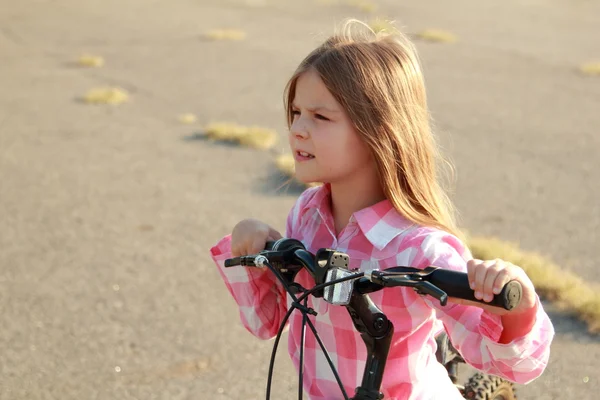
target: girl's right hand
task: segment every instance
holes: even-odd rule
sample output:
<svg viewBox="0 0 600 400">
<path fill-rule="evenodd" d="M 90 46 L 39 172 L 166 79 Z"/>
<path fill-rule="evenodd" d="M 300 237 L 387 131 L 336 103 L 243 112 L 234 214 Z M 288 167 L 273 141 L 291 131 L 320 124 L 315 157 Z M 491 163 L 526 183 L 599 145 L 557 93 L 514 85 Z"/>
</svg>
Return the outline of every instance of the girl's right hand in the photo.
<svg viewBox="0 0 600 400">
<path fill-rule="evenodd" d="M 264 249 L 267 241 L 274 241 L 282 238 L 282 235 L 277 231 L 268 225 L 260 221 L 253 219 L 246 219 L 239 222 L 234 228 L 232 233 L 231 248 L 232 255 L 235 257 L 258 253 Z"/>
</svg>

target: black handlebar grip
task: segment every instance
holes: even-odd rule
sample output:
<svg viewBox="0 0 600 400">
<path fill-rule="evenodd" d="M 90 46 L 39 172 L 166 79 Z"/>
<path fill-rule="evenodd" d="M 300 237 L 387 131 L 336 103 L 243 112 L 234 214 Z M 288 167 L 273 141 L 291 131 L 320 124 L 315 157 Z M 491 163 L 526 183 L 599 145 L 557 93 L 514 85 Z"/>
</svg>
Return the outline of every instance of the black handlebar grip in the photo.
<svg viewBox="0 0 600 400">
<path fill-rule="evenodd" d="M 224 263 L 224 267 L 228 268 L 230 267 L 243 265 L 248 266 L 253 266 L 253 264 L 247 264 L 248 260 L 246 258 L 248 257 L 233 257 L 235 258 L 226 259 Z M 265 250 L 269 251 L 272 250 L 276 242 L 277 241 L 267 241 L 265 245 Z"/>
<path fill-rule="evenodd" d="M 507 283 L 499 294 L 494 296 L 493 300 L 489 303 L 475 298 L 474 291 L 470 288 L 467 273 L 443 269 L 437 269 L 430 274 L 427 280 L 448 294 L 448 296 L 482 303 L 497 306 L 509 310 L 517 307 L 520 302 L 522 295 L 522 288 L 519 282 L 513 281 Z"/>
<path fill-rule="evenodd" d="M 224 267 L 230 267 L 237 266 L 241 264 L 241 258 L 239 257 L 234 257 L 236 258 L 226 259 L 224 263 Z"/>
</svg>

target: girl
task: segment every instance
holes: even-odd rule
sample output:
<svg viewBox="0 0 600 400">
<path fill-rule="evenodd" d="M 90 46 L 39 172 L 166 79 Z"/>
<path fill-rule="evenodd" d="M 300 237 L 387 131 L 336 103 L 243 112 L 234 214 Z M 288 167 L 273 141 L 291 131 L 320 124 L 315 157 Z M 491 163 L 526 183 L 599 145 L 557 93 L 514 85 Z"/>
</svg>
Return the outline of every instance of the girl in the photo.
<svg viewBox="0 0 600 400">
<path fill-rule="evenodd" d="M 387 399 L 462 399 L 443 366 L 436 361 L 435 337 L 442 323 L 453 344 L 469 364 L 480 370 L 520 383 L 527 383 L 541 375 L 548 361 L 550 345 L 555 331 L 523 269 L 506 262 L 473 260 L 462 241 L 454 220 L 452 207 L 437 181 L 436 166 L 437 153 L 430 127 L 423 78 L 414 46 L 401 34 L 355 33 L 351 20 L 340 34 L 333 36 L 304 59 L 286 87 L 285 104 L 289 129 L 289 143 L 295 158 L 296 177 L 303 182 L 324 182 L 322 186 L 309 189 L 302 193 L 287 218 L 286 236 L 301 240 L 310 252 L 325 247 L 347 252 L 354 270 L 381 269 L 401 265 L 423 268 L 429 265 L 467 272 L 476 297 L 489 302 L 509 280 L 518 280 L 524 289 L 520 306 L 509 312 L 485 305 L 455 300 L 445 307 L 404 287 L 372 293 L 371 298 L 393 322 L 395 330 L 381 389 Z M 260 221 L 248 219 L 237 224 L 231 233 L 210 250 L 230 293 L 239 306 L 242 322 L 250 332 L 262 339 L 269 339 L 275 335 L 288 306 L 284 290 L 267 268 L 223 268 L 225 258 L 256 253 L 264 249 L 266 241 L 280 239 L 281 233 Z M 360 382 L 367 352 L 344 307 L 330 307 L 324 300 L 310 297 L 309 305 L 319 313 L 312 319 L 339 372 L 347 393 L 351 395 Z M 313 336 L 310 332 L 305 338 L 304 389 L 312 400 L 341 399 L 341 392 Z M 301 315 L 295 312 L 291 318 L 288 349 L 295 367 L 299 369 L 299 352 Z M 301 271 L 296 280 L 305 287 L 315 286 L 307 272 Z"/>
</svg>

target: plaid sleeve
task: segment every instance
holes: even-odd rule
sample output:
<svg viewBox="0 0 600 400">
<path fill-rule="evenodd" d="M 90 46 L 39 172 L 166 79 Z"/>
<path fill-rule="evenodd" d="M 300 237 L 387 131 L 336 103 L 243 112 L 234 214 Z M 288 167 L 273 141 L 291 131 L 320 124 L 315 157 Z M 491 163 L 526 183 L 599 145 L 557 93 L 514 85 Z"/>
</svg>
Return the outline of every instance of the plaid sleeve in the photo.
<svg viewBox="0 0 600 400">
<path fill-rule="evenodd" d="M 424 300 L 436 309 L 436 314 L 443 323 L 453 344 L 469 364 L 478 369 L 520 384 L 527 384 L 542 374 L 548 362 L 551 342 L 554 335 L 554 329 L 538 298 L 538 307 L 535 324 L 529 333 L 506 344 L 498 343 L 503 329 L 500 317 L 476 307 L 448 303 L 444 308 L 438 302 L 429 298 Z M 421 244 L 422 256 L 420 268 L 430 265 L 458 271 L 467 272 L 466 263 L 471 254 L 456 237 L 445 233 L 435 233 L 427 236 Z"/>
<path fill-rule="evenodd" d="M 241 320 L 245 328 L 254 335 L 262 339 L 269 339 L 275 336 L 287 311 L 286 302 L 286 295 L 282 286 L 268 269 L 264 268 L 243 267 L 241 266 L 224 268 L 224 260 L 231 257 L 231 236 L 227 235 L 218 242 L 215 246 L 210 249 L 211 257 L 217 266 L 227 288 L 238 305 Z"/>
<path fill-rule="evenodd" d="M 247 330 L 261 339 L 269 339 L 275 336 L 287 311 L 287 295 L 282 285 L 267 268 L 237 267 L 224 268 L 224 260 L 232 257 L 231 250 L 231 235 L 227 235 L 210 249 L 211 257 L 217 266 L 227 288 L 238 305 L 241 321 Z M 285 237 L 295 237 L 298 232 L 304 206 L 313 196 L 318 188 L 309 188 L 301 194 L 287 217 Z"/>
</svg>

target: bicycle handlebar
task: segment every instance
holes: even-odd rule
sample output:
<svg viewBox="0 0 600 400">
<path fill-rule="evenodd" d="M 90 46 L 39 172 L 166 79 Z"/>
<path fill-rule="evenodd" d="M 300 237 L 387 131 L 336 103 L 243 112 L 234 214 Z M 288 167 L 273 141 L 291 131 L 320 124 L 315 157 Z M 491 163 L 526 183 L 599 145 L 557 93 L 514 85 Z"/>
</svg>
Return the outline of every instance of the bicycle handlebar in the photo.
<svg viewBox="0 0 600 400">
<path fill-rule="evenodd" d="M 510 310 L 518 305 L 521 299 L 522 291 L 521 285 L 516 281 L 510 281 L 490 303 L 474 298 L 474 292 L 469 285 L 467 273 L 443 269 L 431 266 L 421 269 L 410 267 L 392 267 L 383 271 L 373 270 L 362 272 L 348 270 L 349 256 L 331 249 L 321 249 L 315 254 L 310 253 L 299 240 L 282 238 L 274 242 L 267 242 L 265 250 L 253 255 L 243 256 L 225 260 L 225 267 L 232 267 L 237 265 L 252 266 L 267 266 L 276 276 L 292 299 L 292 304 L 281 324 L 274 345 L 267 383 L 267 400 L 270 398 L 270 389 L 276 350 L 283 330 L 292 311 L 297 308 L 303 313 L 302 330 L 303 339 L 306 323 L 313 332 L 331 368 L 345 400 L 378 400 L 383 398 L 383 394 L 379 391 L 394 329 L 392 322 L 388 320 L 384 313 L 373 303 L 368 294 L 390 286 L 412 287 L 420 294 L 433 296 L 439 300 L 441 305 L 445 307 L 448 296 L 482 303 L 504 308 Z M 315 311 L 307 306 L 307 297 L 311 294 L 316 297 L 322 297 L 331 304 L 343 305 L 347 308 L 355 327 L 360 334 L 367 348 L 367 357 L 361 385 L 356 388 L 355 397 L 348 398 L 338 374 L 311 321 L 307 314 L 318 315 Z M 316 286 L 309 291 L 294 282 L 295 276 L 304 267 L 315 280 Z M 302 367 L 299 376 L 299 398 L 302 399 Z M 303 345 L 301 345 L 300 360 L 301 365 L 303 358 Z M 294 295 L 300 292 L 305 292 L 298 298 Z"/>
<path fill-rule="evenodd" d="M 432 285 L 426 285 L 425 289 L 434 292 L 425 294 L 431 294 L 437 297 L 436 288 L 445 294 L 439 296 L 441 304 L 445 306 L 447 297 L 463 299 L 490 305 L 510 310 L 516 307 L 521 300 L 522 290 L 520 283 L 516 281 L 508 282 L 502 289 L 500 293 L 494 296 L 492 302 L 487 302 L 475 298 L 474 292 L 470 287 L 467 273 L 439 268 L 433 267 L 428 267 L 422 270 L 408 267 L 393 267 L 385 270 L 385 273 L 393 273 L 402 275 L 409 274 L 414 274 L 421 277 L 427 283 Z M 354 290 L 361 294 L 371 293 L 380 290 L 384 287 L 389 286 L 397 286 L 394 281 L 392 284 L 380 282 L 379 279 L 385 279 L 386 275 L 382 275 L 380 271 L 375 270 L 367 272 L 377 277 L 361 278 L 356 281 L 354 285 Z"/>
<path fill-rule="evenodd" d="M 470 287 L 467 273 L 439 268 L 432 266 L 422 269 L 398 266 L 389 268 L 383 271 L 375 270 L 365 272 L 365 277 L 358 279 L 354 284 L 353 290 L 360 294 L 372 293 L 387 287 L 399 286 L 414 287 L 419 293 L 431 295 L 439 299 L 442 306 L 446 305 L 447 298 L 450 297 L 467 300 L 511 310 L 517 306 L 521 300 L 522 290 L 520 283 L 516 281 L 511 281 L 504 286 L 499 294 L 494 295 L 492 302 L 488 302 L 475 298 L 474 292 Z M 272 242 L 267 242 L 265 250 L 256 255 L 244 256 L 225 260 L 225 267 L 230 267 L 238 265 L 255 266 L 257 258 L 261 256 L 266 258 L 275 268 L 289 272 L 293 275 L 302 268 L 306 268 L 318 285 L 326 282 L 327 267 L 316 260 L 319 252 L 315 255 L 307 251 L 302 243 L 298 240 L 285 238 Z"/>
</svg>

